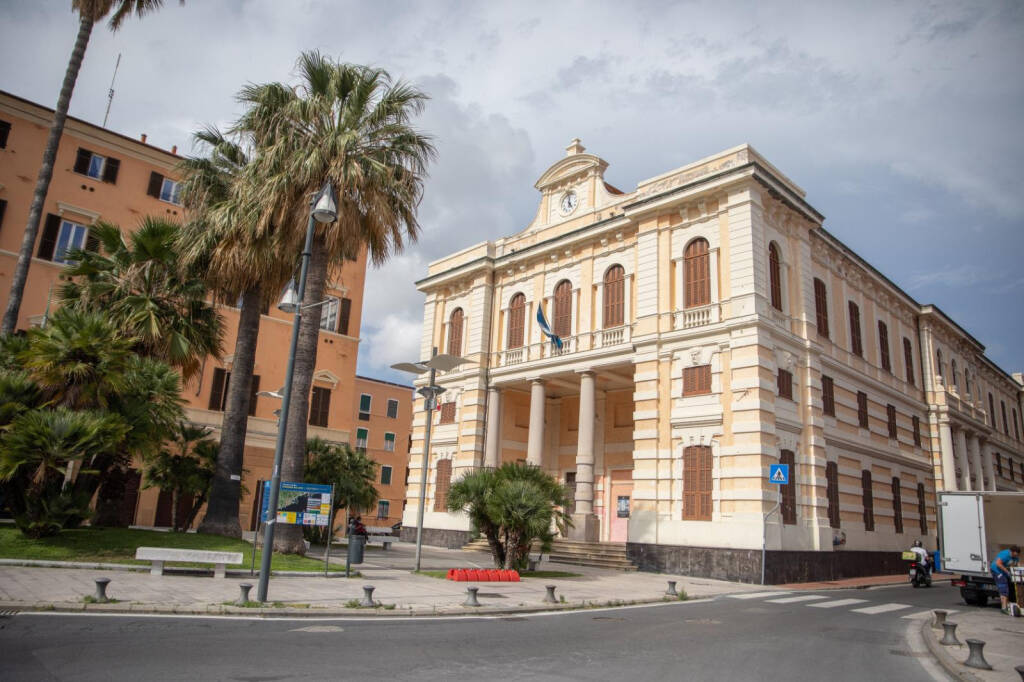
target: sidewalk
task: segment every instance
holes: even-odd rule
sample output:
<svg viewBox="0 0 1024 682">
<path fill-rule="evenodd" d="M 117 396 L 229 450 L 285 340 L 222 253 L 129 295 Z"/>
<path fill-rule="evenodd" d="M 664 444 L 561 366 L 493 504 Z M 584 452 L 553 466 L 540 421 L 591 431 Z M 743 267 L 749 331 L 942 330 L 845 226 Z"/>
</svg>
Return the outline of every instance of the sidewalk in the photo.
<svg viewBox="0 0 1024 682">
<path fill-rule="evenodd" d="M 854 589 L 910 583 L 906 573 L 892 575 L 872 576 L 852 578 L 829 581 L 802 583 L 792 583 L 773 586 L 782 589 L 807 590 Z M 954 577 L 951 573 L 936 572 L 932 576 L 933 583 L 947 582 Z"/>
<path fill-rule="evenodd" d="M 956 635 L 961 644 L 946 646 L 938 644 L 944 634 L 942 629 L 934 629 L 930 620 L 921 623 L 922 635 L 929 650 L 942 667 L 954 678 L 967 682 L 1019 681 L 1021 676 L 1014 670 L 1015 666 L 1024 666 L 1024 619 L 1007 617 L 996 606 L 982 609 L 966 610 L 948 616 L 946 621 L 957 624 Z M 969 649 L 965 642 L 967 638 L 985 641 L 983 656 L 994 670 L 988 671 L 968 667 L 962 664 L 968 658 Z"/>
</svg>

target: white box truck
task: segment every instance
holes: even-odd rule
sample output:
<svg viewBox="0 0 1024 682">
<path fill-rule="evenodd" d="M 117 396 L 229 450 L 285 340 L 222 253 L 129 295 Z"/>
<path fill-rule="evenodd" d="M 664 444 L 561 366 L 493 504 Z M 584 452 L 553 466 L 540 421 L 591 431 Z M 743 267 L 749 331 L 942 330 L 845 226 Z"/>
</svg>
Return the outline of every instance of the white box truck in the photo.
<svg viewBox="0 0 1024 682">
<path fill-rule="evenodd" d="M 1014 544 L 1024 545 L 1024 492 L 938 492 L 941 567 L 943 571 L 961 574 L 950 583 L 959 588 L 965 603 L 978 606 L 986 605 L 990 597 L 997 598 L 998 593 L 990 572 L 990 564 L 999 551 Z"/>
</svg>

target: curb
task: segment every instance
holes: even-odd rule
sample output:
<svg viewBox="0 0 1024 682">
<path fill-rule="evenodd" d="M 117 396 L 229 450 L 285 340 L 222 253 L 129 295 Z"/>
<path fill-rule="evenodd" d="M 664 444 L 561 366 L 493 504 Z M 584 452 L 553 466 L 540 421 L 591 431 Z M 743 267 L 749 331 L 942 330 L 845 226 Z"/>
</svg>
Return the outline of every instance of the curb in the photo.
<svg viewBox="0 0 1024 682">
<path fill-rule="evenodd" d="M 820 591 L 863 589 L 869 589 L 890 587 L 909 584 L 906 580 L 901 580 L 888 583 L 870 584 L 830 585 L 819 587 L 813 587 L 808 584 L 792 583 L 785 585 L 779 585 L 773 586 L 779 589 L 809 591 L 813 592 Z M 933 577 L 933 585 L 940 583 L 947 583 L 955 577 L 951 575 L 944 575 L 941 577 Z M 765 587 L 773 587 L 770 585 L 765 585 Z"/>
<path fill-rule="evenodd" d="M 931 627 L 932 619 L 925 619 L 922 623 L 920 633 L 931 655 L 944 670 L 955 679 L 965 682 L 983 682 L 979 677 L 963 669 L 961 664 L 952 657 L 946 650 L 944 646 L 938 643 L 935 633 Z"/>
<path fill-rule="evenodd" d="M 92 562 L 74 562 L 49 560 L 12 559 L 2 558 L 0 562 L 0 566 L 25 567 L 37 567 L 71 569 L 82 569 L 149 573 L 151 567 L 147 565 Z M 342 578 L 346 577 L 343 570 L 330 571 L 325 577 L 324 571 L 272 571 L 271 576 L 286 578 L 291 577 L 313 577 Z M 198 568 L 176 567 L 164 566 L 164 574 L 194 575 L 198 573 L 209 574 L 213 570 Z M 253 575 L 246 569 L 229 569 L 225 571 L 227 577 L 241 578 L 258 577 L 258 571 Z"/>
<path fill-rule="evenodd" d="M 348 618 L 361 620 L 370 617 L 387 618 L 471 616 L 517 615 L 542 613 L 579 611 L 675 603 L 695 603 L 707 601 L 717 595 L 682 601 L 664 597 L 626 602 L 545 604 L 538 606 L 508 607 L 473 607 L 451 606 L 428 610 L 365 608 L 317 608 L 271 607 L 249 608 L 215 604 L 191 606 L 185 605 L 170 605 L 166 606 L 126 602 L 106 604 L 96 604 L 73 602 L 44 602 L 28 603 L 4 601 L 0 603 L 0 612 L 69 613 L 163 615 L 244 616 L 271 619 L 278 617 L 320 619 Z"/>
</svg>

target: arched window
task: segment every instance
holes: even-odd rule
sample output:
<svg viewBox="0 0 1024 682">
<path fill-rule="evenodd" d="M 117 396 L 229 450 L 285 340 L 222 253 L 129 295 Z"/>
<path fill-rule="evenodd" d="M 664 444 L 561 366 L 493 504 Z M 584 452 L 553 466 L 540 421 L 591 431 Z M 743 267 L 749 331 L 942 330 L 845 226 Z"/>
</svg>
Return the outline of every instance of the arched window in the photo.
<svg viewBox="0 0 1024 682">
<path fill-rule="evenodd" d="M 819 336 L 825 338 L 829 338 L 830 334 L 828 316 L 827 291 L 825 283 L 820 279 L 814 278 L 814 287 L 817 331 Z"/>
<path fill-rule="evenodd" d="M 769 265 L 770 283 L 771 305 L 778 310 L 782 312 L 781 262 L 778 248 L 775 242 L 769 243 Z"/>
<path fill-rule="evenodd" d="M 554 288 L 552 319 L 552 332 L 563 339 L 571 337 L 572 305 L 572 283 L 568 280 L 563 280 Z"/>
<path fill-rule="evenodd" d="M 957 366 L 955 358 L 951 360 L 951 376 L 952 384 L 958 391 L 959 389 L 958 374 L 957 370 Z"/>
<path fill-rule="evenodd" d="M 512 349 L 523 347 L 524 338 L 526 301 L 525 295 L 521 293 L 517 293 L 511 298 L 509 306 L 508 319 L 508 331 L 507 348 Z"/>
<path fill-rule="evenodd" d="M 624 325 L 624 309 L 625 275 L 623 267 L 619 265 L 612 265 L 604 274 L 603 328 L 607 329 Z"/>
<path fill-rule="evenodd" d="M 464 315 L 462 308 L 456 308 L 451 314 L 449 320 L 448 341 L 447 350 L 448 354 L 457 356 L 461 354 L 462 344 L 462 335 Z"/>
<path fill-rule="evenodd" d="M 943 358 L 942 354 L 941 349 L 936 349 L 936 374 L 940 377 L 944 376 Z"/>
<path fill-rule="evenodd" d="M 685 308 L 690 308 L 706 305 L 711 302 L 710 283 L 710 259 L 708 242 L 701 237 L 691 242 L 686 248 L 684 254 L 684 266 Z"/>
<path fill-rule="evenodd" d="M 963 372 L 964 382 L 964 387 L 965 395 L 969 397 L 971 396 L 971 387 L 970 380 L 969 369 L 965 367 Z"/>
</svg>

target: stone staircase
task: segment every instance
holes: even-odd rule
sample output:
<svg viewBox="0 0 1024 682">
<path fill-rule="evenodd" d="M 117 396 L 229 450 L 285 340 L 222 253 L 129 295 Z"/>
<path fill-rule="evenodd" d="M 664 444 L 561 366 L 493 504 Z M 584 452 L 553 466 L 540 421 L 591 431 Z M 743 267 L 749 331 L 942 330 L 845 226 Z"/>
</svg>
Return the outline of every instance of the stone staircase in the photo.
<svg viewBox="0 0 1024 682">
<path fill-rule="evenodd" d="M 558 539 L 553 542 L 551 553 L 545 556 L 546 560 L 556 563 L 603 568 L 612 570 L 633 571 L 639 570 L 628 558 L 625 543 L 614 543 L 586 542 Z M 488 544 L 485 538 L 477 538 L 463 547 L 468 550 L 490 553 Z"/>
</svg>

